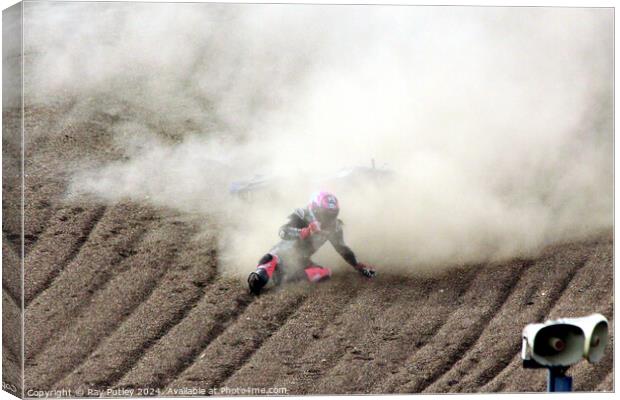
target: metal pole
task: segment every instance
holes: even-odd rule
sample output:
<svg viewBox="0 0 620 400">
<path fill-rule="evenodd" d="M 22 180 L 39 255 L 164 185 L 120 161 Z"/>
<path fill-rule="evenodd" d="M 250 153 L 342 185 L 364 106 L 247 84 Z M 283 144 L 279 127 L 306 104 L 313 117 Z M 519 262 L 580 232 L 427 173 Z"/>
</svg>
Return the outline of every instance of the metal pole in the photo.
<svg viewBox="0 0 620 400">
<path fill-rule="evenodd" d="M 548 367 L 548 371 L 547 392 L 572 392 L 572 377 L 568 376 L 565 374 L 568 368 L 569 367 Z"/>
</svg>

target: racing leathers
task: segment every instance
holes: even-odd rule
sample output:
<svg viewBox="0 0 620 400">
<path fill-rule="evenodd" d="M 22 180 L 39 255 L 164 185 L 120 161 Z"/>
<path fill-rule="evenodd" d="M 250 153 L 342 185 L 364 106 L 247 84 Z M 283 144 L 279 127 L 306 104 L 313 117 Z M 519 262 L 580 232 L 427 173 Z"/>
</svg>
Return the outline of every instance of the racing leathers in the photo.
<svg viewBox="0 0 620 400">
<path fill-rule="evenodd" d="M 332 274 L 330 269 L 319 265 L 312 261 L 311 257 L 326 241 L 330 242 L 345 261 L 366 277 L 373 277 L 375 274 L 373 270 L 358 262 L 354 253 L 344 242 L 342 226 L 342 221 L 336 218 L 320 224 L 311 211 L 307 208 L 297 208 L 289 217 L 288 222 L 279 229 L 279 235 L 282 240 L 277 244 L 264 256 L 259 261 L 256 272 L 260 277 L 259 290 L 272 277 L 277 285 L 282 281 L 297 279 L 305 275 L 308 280 L 316 282 L 329 278 Z"/>
</svg>

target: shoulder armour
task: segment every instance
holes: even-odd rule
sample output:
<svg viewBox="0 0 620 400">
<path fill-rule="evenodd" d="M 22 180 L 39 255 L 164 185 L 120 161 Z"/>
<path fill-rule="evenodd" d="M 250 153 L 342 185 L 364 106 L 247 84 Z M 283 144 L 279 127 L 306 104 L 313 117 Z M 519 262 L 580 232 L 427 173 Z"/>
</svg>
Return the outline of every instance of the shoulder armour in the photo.
<svg viewBox="0 0 620 400">
<path fill-rule="evenodd" d="M 336 228 L 337 229 L 342 229 L 342 227 L 344 224 L 342 220 L 341 219 L 337 219 Z"/>
<path fill-rule="evenodd" d="M 305 220 L 308 214 L 305 209 L 301 208 L 296 208 L 293 213 L 295 215 L 296 215 L 303 220 Z"/>
</svg>

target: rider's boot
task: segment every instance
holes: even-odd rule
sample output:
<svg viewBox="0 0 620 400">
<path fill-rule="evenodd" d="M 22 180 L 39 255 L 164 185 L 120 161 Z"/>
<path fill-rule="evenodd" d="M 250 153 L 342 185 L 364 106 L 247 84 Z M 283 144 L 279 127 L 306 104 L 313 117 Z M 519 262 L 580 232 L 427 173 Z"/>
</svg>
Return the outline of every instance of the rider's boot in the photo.
<svg viewBox="0 0 620 400">
<path fill-rule="evenodd" d="M 278 263 L 278 257 L 274 255 L 270 254 L 266 254 L 259 262 L 256 271 L 251 273 L 248 277 L 248 285 L 250 292 L 256 295 L 259 295 L 262 288 L 267 284 L 269 280 L 273 275 L 275 270 Z"/>
<path fill-rule="evenodd" d="M 312 282 L 318 282 L 329 279 L 332 275 L 331 269 L 317 265 L 310 265 L 304 269 L 307 279 Z"/>
</svg>

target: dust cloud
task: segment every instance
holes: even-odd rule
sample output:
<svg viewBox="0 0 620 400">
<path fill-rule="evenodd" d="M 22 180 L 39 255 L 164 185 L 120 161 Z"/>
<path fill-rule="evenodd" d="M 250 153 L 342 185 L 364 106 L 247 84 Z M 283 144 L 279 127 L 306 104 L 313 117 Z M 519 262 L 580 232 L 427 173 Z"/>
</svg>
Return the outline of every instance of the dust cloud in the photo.
<svg viewBox="0 0 620 400">
<path fill-rule="evenodd" d="M 222 272 L 243 275 L 252 270 L 259 257 L 278 241 L 277 230 L 294 208 L 305 206 L 312 190 L 333 189 L 341 202 L 346 240 L 361 260 L 375 265 L 379 271 L 396 273 L 437 271 L 456 265 L 531 256 L 550 243 L 585 237 L 612 226 L 613 171 L 613 68 L 613 9 L 268 5 L 121 3 L 26 3 L 26 99 L 30 104 L 74 101 L 72 118 L 87 119 L 100 112 L 111 116 L 110 139 L 123 154 L 100 165 L 75 171 L 70 189 L 71 196 L 92 195 L 110 203 L 127 198 L 176 209 L 191 215 L 215 215 L 219 238 Z M 316 178 L 333 175 L 346 166 L 370 165 L 371 159 L 394 172 L 393 178 L 379 183 L 333 187 L 316 183 Z M 259 174 L 279 177 L 271 193 L 256 193 L 250 200 L 231 197 L 228 184 Z M 316 256 L 321 263 L 345 270 L 344 264 L 327 245 Z"/>
</svg>

